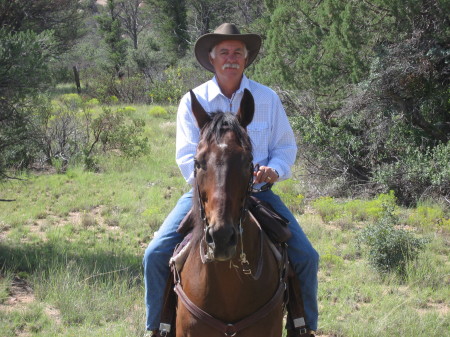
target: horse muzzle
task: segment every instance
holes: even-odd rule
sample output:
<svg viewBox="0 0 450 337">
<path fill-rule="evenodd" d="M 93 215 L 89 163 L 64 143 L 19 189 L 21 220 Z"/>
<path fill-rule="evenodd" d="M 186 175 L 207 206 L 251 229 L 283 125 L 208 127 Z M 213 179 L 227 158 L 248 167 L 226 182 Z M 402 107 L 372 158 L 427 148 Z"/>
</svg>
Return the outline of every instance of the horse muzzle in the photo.
<svg viewBox="0 0 450 337">
<path fill-rule="evenodd" d="M 230 225 L 222 226 L 214 226 L 210 225 L 212 226 L 207 227 L 205 233 L 205 240 L 207 244 L 208 254 L 215 261 L 226 261 L 231 259 L 235 256 L 237 248 L 237 232 L 234 226 Z"/>
</svg>

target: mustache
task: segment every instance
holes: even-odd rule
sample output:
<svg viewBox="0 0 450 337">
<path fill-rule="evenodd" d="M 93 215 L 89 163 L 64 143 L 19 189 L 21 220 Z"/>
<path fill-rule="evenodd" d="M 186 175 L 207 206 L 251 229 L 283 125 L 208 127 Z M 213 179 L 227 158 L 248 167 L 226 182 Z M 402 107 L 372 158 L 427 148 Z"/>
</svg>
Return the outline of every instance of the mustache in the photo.
<svg viewBox="0 0 450 337">
<path fill-rule="evenodd" d="M 222 70 L 226 69 L 227 68 L 239 69 L 240 67 L 240 65 L 235 63 L 231 64 L 233 63 L 227 63 L 222 66 Z"/>
</svg>

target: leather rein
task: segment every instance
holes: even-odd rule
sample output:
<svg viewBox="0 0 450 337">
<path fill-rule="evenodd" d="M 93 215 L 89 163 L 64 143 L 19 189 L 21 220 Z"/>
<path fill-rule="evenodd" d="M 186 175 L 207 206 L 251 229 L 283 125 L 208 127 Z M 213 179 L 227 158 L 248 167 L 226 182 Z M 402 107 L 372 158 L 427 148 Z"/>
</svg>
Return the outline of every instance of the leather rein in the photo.
<svg viewBox="0 0 450 337">
<path fill-rule="evenodd" d="M 272 298 L 256 311 L 250 315 L 234 323 L 226 323 L 214 317 L 200 308 L 190 300 L 188 296 L 184 291 L 181 282 L 180 276 L 174 269 L 175 285 L 174 290 L 181 301 L 193 316 L 229 337 L 234 336 L 242 330 L 254 324 L 258 321 L 267 316 L 276 306 L 280 305 L 286 290 L 287 271 L 286 269 L 288 264 L 286 251 L 283 256 L 283 264 L 280 271 L 279 285 Z M 253 188 L 253 175 L 254 169 L 259 170 L 258 163 L 255 168 L 252 163 L 251 168 L 251 173 L 246 194 L 239 221 L 239 229 L 238 234 L 241 240 L 241 250 L 240 259 L 243 273 L 252 276 L 256 281 L 262 273 L 263 259 L 263 240 L 265 235 L 260 227 L 260 255 L 256 274 L 253 276 L 244 252 L 243 241 L 242 239 L 243 233 L 242 223 L 248 211 L 247 206 L 247 200 L 251 193 L 265 191 L 271 188 L 273 184 L 268 183 L 264 185 L 259 189 Z M 202 200 L 198 184 L 196 183 L 198 197 L 200 216 L 204 224 L 204 228 L 205 234 L 209 225 L 206 216 L 203 200 Z M 208 255 L 208 250 L 204 255 L 202 245 L 206 245 L 205 236 L 200 243 L 200 255 L 203 263 L 213 262 L 213 257 Z M 196 171 L 194 171 L 194 176 L 196 175 Z"/>
</svg>

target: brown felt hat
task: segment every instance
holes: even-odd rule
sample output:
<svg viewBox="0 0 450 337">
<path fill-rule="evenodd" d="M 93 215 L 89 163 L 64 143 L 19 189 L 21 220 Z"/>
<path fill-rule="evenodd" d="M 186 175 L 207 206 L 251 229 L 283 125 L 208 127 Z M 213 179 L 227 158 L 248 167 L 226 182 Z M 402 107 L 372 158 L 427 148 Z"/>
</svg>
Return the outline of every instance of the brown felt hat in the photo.
<svg viewBox="0 0 450 337">
<path fill-rule="evenodd" d="M 228 23 L 222 23 L 214 32 L 203 35 L 196 41 L 194 49 L 195 55 L 199 63 L 207 70 L 214 73 L 214 68 L 209 59 L 209 54 L 215 45 L 226 40 L 236 40 L 241 41 L 245 44 L 248 51 L 248 54 L 246 67 L 248 67 L 255 59 L 259 52 L 262 40 L 259 34 L 241 34 L 238 28 L 234 24 Z"/>
</svg>

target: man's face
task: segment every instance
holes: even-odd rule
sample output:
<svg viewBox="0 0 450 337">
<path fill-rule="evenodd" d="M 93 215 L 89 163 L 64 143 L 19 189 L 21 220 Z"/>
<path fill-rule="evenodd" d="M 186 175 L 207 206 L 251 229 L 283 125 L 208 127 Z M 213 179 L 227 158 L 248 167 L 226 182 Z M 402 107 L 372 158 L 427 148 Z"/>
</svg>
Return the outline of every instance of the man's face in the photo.
<svg viewBox="0 0 450 337">
<path fill-rule="evenodd" d="M 213 66 L 215 70 L 215 73 L 219 80 L 229 80 L 238 79 L 240 80 L 244 71 L 247 60 L 245 54 L 245 45 L 243 42 L 235 40 L 227 40 L 221 42 L 215 46 L 214 55 L 215 53 L 215 58 L 210 57 L 210 61 Z"/>
</svg>

